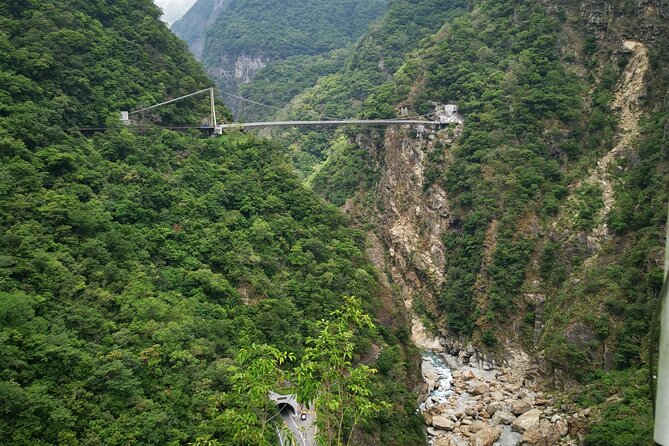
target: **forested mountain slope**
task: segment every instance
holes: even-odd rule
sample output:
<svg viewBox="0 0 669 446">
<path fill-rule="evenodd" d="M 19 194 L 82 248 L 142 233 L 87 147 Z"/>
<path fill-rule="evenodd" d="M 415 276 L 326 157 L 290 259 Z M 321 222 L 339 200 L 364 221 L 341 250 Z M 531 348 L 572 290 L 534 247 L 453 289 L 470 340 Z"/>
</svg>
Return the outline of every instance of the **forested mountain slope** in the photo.
<svg viewBox="0 0 669 446">
<path fill-rule="evenodd" d="M 206 41 L 206 31 L 208 26 L 216 20 L 221 13 L 227 9 L 231 2 L 228 0 L 198 0 L 193 5 L 180 19 L 174 22 L 171 26 L 172 31 L 183 40 L 187 42 L 190 49 L 199 61 L 202 59 L 204 49 Z"/>
<path fill-rule="evenodd" d="M 305 1 L 287 0 L 251 1 L 224 1 L 198 0 L 184 17 L 171 26 L 174 32 L 188 42 L 192 50 L 202 60 L 219 87 L 225 91 L 235 93 L 240 86 L 250 81 L 261 68 L 293 56 L 317 56 L 347 46 L 366 31 L 367 25 L 385 12 L 386 0 Z M 300 71 L 301 62 L 292 59 L 294 77 L 310 79 L 314 77 Z M 225 98 L 236 112 L 241 112 L 242 105 L 229 96 Z"/>
<path fill-rule="evenodd" d="M 651 403 L 646 392 L 652 315 L 662 278 L 663 238 L 668 196 L 668 66 L 669 13 L 665 1 L 621 2 L 592 1 L 551 4 L 541 2 L 443 1 L 389 2 L 389 12 L 355 45 L 343 68 L 322 78 L 291 101 L 282 114 L 290 117 L 344 116 L 391 117 L 403 106 L 417 116 L 430 112 L 435 102 L 457 104 L 465 119 L 464 127 L 418 138 L 413 130 L 380 132 L 348 128 L 337 133 L 285 131 L 280 136 L 293 141 L 294 157 L 305 173 L 317 166 L 309 181 L 315 189 L 375 233 L 387 250 L 381 264 L 411 301 L 417 318 L 455 354 L 475 346 L 480 358 L 503 360 L 512 352 L 527 351 L 540 372 L 527 379 L 558 386 L 577 385 L 571 409 L 594 407 L 588 444 L 649 444 Z M 404 40 L 405 28 L 428 18 L 437 20 L 427 38 Z M 262 86 L 243 87 L 257 99 L 272 87 L 271 79 Z M 387 22 L 394 10 L 400 21 Z"/>
<path fill-rule="evenodd" d="M 393 0 L 388 3 L 388 11 L 349 49 L 336 55 L 342 59 L 341 67 L 332 64 L 332 70 L 323 71 L 321 76 L 314 79 L 308 87 L 299 94 L 295 94 L 296 81 L 303 72 L 318 73 L 322 60 L 311 59 L 292 65 L 290 60 L 265 68 L 249 83 L 241 87 L 240 94 L 249 99 L 278 106 L 285 106 L 281 111 L 265 109 L 251 105 L 246 106 L 248 116 L 260 116 L 293 119 L 345 118 L 349 117 L 376 118 L 395 117 L 395 104 L 391 103 L 393 98 L 387 96 L 385 102 L 368 103 L 367 99 L 373 91 L 387 83 L 401 66 L 407 54 L 418 47 L 423 39 L 439 30 L 445 22 L 466 12 L 467 3 L 457 0 Z M 308 176 L 319 162 L 323 161 L 328 149 L 331 131 L 285 129 L 273 135 L 291 146 L 301 147 L 293 153 L 297 168 Z"/>
<path fill-rule="evenodd" d="M 367 401 L 364 429 L 355 429 L 354 442 L 413 445 L 425 441 L 413 397 L 405 384 L 415 365 L 398 340 L 407 340 L 401 312 L 394 313 L 392 304 L 383 309 L 386 324 L 375 330 L 361 311 L 380 309 L 379 299 L 389 291 L 381 286 L 372 265 L 364 258 L 364 235 L 347 227 L 344 214 L 302 186 L 281 146 L 252 137 L 234 134 L 215 139 L 151 128 L 142 132 L 118 123 L 118 111 L 152 103 L 209 86 L 209 80 L 186 48 L 159 20 L 160 11 L 148 0 L 101 2 L 57 0 L 0 2 L 0 404 L 0 443 L 8 445 L 60 445 L 277 444 L 271 417 L 277 410 L 267 405 L 267 390 L 287 385 L 284 377 L 299 365 L 310 370 L 301 374 L 316 402 L 330 394 L 312 382 L 330 371 L 330 385 L 357 385 L 363 394 L 339 403 L 348 410 L 339 427 L 348 435 L 355 425 L 350 417 Z M 156 112 L 164 124 L 198 124 L 208 105 L 195 98 Z M 332 346 L 347 349 L 335 367 L 323 371 L 328 349 L 310 350 L 306 338 L 318 340 L 327 335 L 338 336 Z M 362 358 L 378 365 L 378 376 L 362 366 L 349 374 L 351 361 Z M 107 124 L 107 131 L 86 139 L 76 128 Z M 327 325 L 332 317 L 342 325 Z"/>
</svg>

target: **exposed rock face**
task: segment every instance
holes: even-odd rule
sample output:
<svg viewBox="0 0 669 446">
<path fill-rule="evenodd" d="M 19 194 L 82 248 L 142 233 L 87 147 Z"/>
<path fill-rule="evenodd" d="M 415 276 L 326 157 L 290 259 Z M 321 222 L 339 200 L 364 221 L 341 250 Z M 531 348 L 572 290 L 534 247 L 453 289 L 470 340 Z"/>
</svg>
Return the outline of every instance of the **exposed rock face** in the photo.
<svg viewBox="0 0 669 446">
<path fill-rule="evenodd" d="M 411 137 L 399 129 L 389 128 L 386 133 L 383 151 L 385 168 L 381 176 L 379 188 L 385 211 L 383 218 L 388 229 L 384 234 L 392 260 L 402 269 L 414 269 L 413 283 L 409 284 L 415 290 L 428 291 L 431 287 L 440 285 L 443 281 L 444 248 L 441 238 L 443 233 L 449 226 L 450 208 L 445 191 L 436 185 L 432 185 L 425 193 L 423 190 L 426 153 L 434 149 L 435 140 L 444 143 L 445 136 L 442 131 L 434 140 L 425 141 Z M 424 275 L 423 281 L 415 274 Z"/>
<path fill-rule="evenodd" d="M 542 414 L 541 410 L 537 409 L 532 409 L 519 416 L 512 424 L 512 430 L 518 432 L 523 433 L 527 430 L 533 428 L 538 427 L 540 422 L 540 417 Z"/>
<path fill-rule="evenodd" d="M 263 57 L 245 54 L 235 55 L 224 53 L 219 56 L 219 60 L 214 69 L 210 69 L 210 73 L 216 78 L 228 85 L 238 86 L 249 82 L 257 72 L 267 64 L 268 60 Z"/>
<path fill-rule="evenodd" d="M 475 433 L 475 434 L 470 437 L 469 444 L 472 446 L 492 446 L 496 440 L 500 437 L 501 433 L 501 429 L 498 427 L 487 427 Z"/>
<path fill-rule="evenodd" d="M 378 235 L 386 249 L 385 259 L 372 259 L 380 269 L 388 272 L 400 290 L 400 295 L 411 318 L 411 338 L 418 347 L 433 351 L 444 351 L 445 347 L 437 333 L 430 333 L 419 318 L 413 315 L 413 298 L 419 295 L 428 309 L 434 308 L 435 294 L 444 279 L 444 269 L 445 251 L 441 237 L 450 226 L 450 206 L 446 192 L 438 185 L 424 186 L 427 155 L 436 148 L 436 144 L 451 145 L 453 137 L 443 131 L 437 132 L 426 130 L 421 137 L 417 137 L 414 129 L 405 126 L 388 128 L 381 143 L 362 136 L 357 139 L 358 146 L 368 149 L 381 173 L 378 188 L 378 197 L 383 211 L 375 225 L 380 231 Z"/>
<path fill-rule="evenodd" d="M 646 95 L 644 78 L 650 65 L 647 48 L 642 43 L 629 40 L 623 43 L 622 50 L 631 53 L 632 57 L 628 63 L 621 80 L 618 85 L 612 109 L 618 111 L 619 123 L 619 135 L 616 145 L 603 158 L 598 161 L 597 166 L 586 182 L 593 184 L 598 184 L 602 187 L 604 205 L 598 218 L 599 224 L 593 231 L 593 236 L 599 241 L 608 236 L 608 228 L 605 222 L 605 218 L 613 207 L 615 201 L 614 197 L 613 182 L 611 175 L 613 165 L 619 158 L 630 151 L 634 140 L 638 137 L 640 129 L 639 124 L 639 100 Z"/>
<path fill-rule="evenodd" d="M 626 37 L 637 39 L 648 45 L 660 44 L 666 38 L 666 34 L 669 30 L 665 19 L 669 18 L 669 2 L 665 0 L 637 0 L 636 18 L 643 20 L 635 26 L 634 33 L 625 32 Z M 629 13 L 616 10 L 615 4 L 604 0 L 582 0 L 579 8 L 582 21 L 586 29 L 600 38 L 606 38 L 608 34 L 615 34 L 617 39 L 620 32 L 616 27 L 616 20 L 621 16 Z"/>
<path fill-rule="evenodd" d="M 182 18 L 178 20 L 171 26 L 171 30 L 179 37 L 186 41 L 191 51 L 198 60 L 202 60 L 205 43 L 205 31 L 208 26 L 215 21 L 224 10 L 228 7 L 230 0 L 199 0 Z"/>
</svg>

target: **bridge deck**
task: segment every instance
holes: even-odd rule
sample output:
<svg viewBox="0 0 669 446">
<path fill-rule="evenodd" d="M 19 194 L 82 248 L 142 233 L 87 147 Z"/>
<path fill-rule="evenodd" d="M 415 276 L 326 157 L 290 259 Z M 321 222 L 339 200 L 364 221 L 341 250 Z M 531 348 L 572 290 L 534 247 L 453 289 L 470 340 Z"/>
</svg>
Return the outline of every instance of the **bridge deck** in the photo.
<svg viewBox="0 0 669 446">
<path fill-rule="evenodd" d="M 441 123 L 437 121 L 406 120 L 394 119 L 380 119 L 378 120 L 330 120 L 308 121 L 285 121 L 263 122 L 233 123 L 220 125 L 219 128 L 226 129 L 263 127 L 284 126 L 303 126 L 326 125 L 393 125 L 397 124 L 418 125 L 438 125 Z"/>
</svg>

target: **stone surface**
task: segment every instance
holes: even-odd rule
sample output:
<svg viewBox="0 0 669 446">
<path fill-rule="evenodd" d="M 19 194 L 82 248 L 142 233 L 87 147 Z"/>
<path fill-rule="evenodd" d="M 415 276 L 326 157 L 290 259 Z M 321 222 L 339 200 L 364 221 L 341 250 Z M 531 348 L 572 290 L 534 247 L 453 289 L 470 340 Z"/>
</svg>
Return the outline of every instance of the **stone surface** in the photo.
<svg viewBox="0 0 669 446">
<path fill-rule="evenodd" d="M 469 427 L 469 432 L 474 433 L 478 432 L 488 427 L 488 424 L 483 421 L 479 420 L 474 420 Z"/>
<path fill-rule="evenodd" d="M 492 417 L 497 411 L 502 410 L 503 410 L 504 406 L 501 402 L 497 401 L 493 401 L 487 405 L 486 410 Z M 495 397 L 495 393 L 491 396 Z"/>
<path fill-rule="evenodd" d="M 424 412 L 423 415 L 425 422 L 425 424 L 430 425 L 432 425 L 433 414 L 430 412 Z"/>
<path fill-rule="evenodd" d="M 503 426 L 502 429 L 502 434 L 496 442 L 494 446 L 517 446 L 520 444 L 522 436 L 519 433 L 511 431 L 510 426 Z"/>
<path fill-rule="evenodd" d="M 517 416 L 522 414 L 532 409 L 532 407 L 531 403 L 525 400 L 521 400 L 519 401 L 514 401 L 511 405 L 510 412 L 515 415 Z"/>
<path fill-rule="evenodd" d="M 435 385 L 438 379 L 438 374 L 435 368 L 430 361 L 423 361 L 421 368 L 422 375 L 424 380 L 428 387 L 428 392 L 431 392 L 435 387 Z"/>
<path fill-rule="evenodd" d="M 483 383 L 476 383 L 478 384 L 473 385 L 471 389 L 471 393 L 476 396 L 478 395 L 482 395 L 489 392 L 490 390 L 489 386 Z"/>
<path fill-rule="evenodd" d="M 470 417 L 474 417 L 478 415 L 478 411 L 477 406 L 473 404 L 469 404 L 469 405 L 465 407 L 465 415 L 469 416 Z"/>
<path fill-rule="evenodd" d="M 516 432 L 523 433 L 527 430 L 534 427 L 539 425 L 542 411 L 538 409 L 533 409 L 526 412 L 514 420 L 512 424 L 512 430 Z"/>
<path fill-rule="evenodd" d="M 533 446 L 551 446 L 556 444 L 561 437 L 556 428 L 547 420 L 543 419 L 538 425 L 533 425 L 524 432 L 522 436 L 522 441 L 524 445 Z"/>
<path fill-rule="evenodd" d="M 559 433 L 561 437 L 564 437 L 568 435 L 569 431 L 567 424 L 563 421 L 559 420 L 555 422 L 555 427 L 558 433 Z"/>
<path fill-rule="evenodd" d="M 442 429 L 450 431 L 455 427 L 455 423 L 449 417 L 441 415 L 435 415 L 432 419 L 432 424 L 435 428 Z"/>
<path fill-rule="evenodd" d="M 469 446 L 492 446 L 495 442 L 501 435 L 501 429 L 496 426 L 494 427 L 487 427 L 479 431 L 472 435 L 469 439 Z"/>
<path fill-rule="evenodd" d="M 516 418 L 512 413 L 505 411 L 502 410 L 498 411 L 493 415 L 492 420 L 493 424 L 498 424 L 510 425 Z"/>
<path fill-rule="evenodd" d="M 462 378 L 465 380 L 469 380 L 474 379 L 477 377 L 471 369 L 469 369 L 464 372 L 463 371 Z"/>
</svg>

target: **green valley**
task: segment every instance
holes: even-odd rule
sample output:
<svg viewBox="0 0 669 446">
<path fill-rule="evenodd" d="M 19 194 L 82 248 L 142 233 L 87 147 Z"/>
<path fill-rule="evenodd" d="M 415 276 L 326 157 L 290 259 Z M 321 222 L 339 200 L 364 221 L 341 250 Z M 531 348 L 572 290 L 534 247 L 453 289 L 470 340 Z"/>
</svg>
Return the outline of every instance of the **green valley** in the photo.
<svg viewBox="0 0 669 446">
<path fill-rule="evenodd" d="M 292 437 L 297 445 L 497 446 L 534 445 L 632 446 L 653 444 L 653 395 L 658 369 L 659 304 L 663 290 L 669 178 L 669 8 L 664 0 L 637 1 L 377 0 L 308 1 L 200 0 L 169 31 L 153 1 L 7 0 L 0 7 L 0 445 L 277 445 Z M 139 109 L 216 85 L 219 92 L 217 114 L 224 122 L 410 119 L 415 123 L 249 129 L 227 128 L 220 135 L 208 127 L 209 101 L 201 94 L 119 121 L 119 111 Z M 275 392 L 292 396 L 302 407 L 297 412 L 269 397 Z M 313 419 L 317 430 L 307 435 L 296 427 Z M 450 124 L 430 125 L 451 116 Z"/>
</svg>

